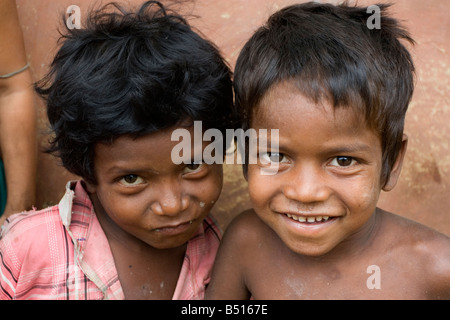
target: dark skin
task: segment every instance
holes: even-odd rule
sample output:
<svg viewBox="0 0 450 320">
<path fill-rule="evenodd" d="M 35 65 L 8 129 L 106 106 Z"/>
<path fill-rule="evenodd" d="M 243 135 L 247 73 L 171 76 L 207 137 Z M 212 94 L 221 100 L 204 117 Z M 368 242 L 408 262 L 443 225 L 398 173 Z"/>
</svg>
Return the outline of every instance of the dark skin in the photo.
<svg viewBox="0 0 450 320">
<path fill-rule="evenodd" d="M 0 158 L 4 161 L 7 190 L 7 201 L 4 213 L 0 218 L 0 226 L 12 214 L 26 210 L 31 210 L 36 200 L 37 146 L 37 129 L 36 112 L 33 100 L 33 82 L 30 69 L 29 68 L 13 76 L 5 79 L 0 79 Z M 15 0 L 2 0 L 0 4 L 0 75 L 4 75 L 20 69 L 26 65 L 27 61 L 22 32 L 17 11 Z"/>
<path fill-rule="evenodd" d="M 97 198 L 93 196 L 94 207 L 99 208 L 96 212 L 100 223 L 105 232 L 114 258 L 115 264 L 126 300 L 144 300 L 157 299 L 170 300 L 173 296 L 181 268 L 186 249 L 186 243 L 176 248 L 162 249 L 157 249 L 143 242 L 139 239 L 120 230 L 116 226 L 101 208 Z"/>
<path fill-rule="evenodd" d="M 206 299 L 247 299 L 251 296 L 256 299 L 450 299 L 450 238 L 417 223 L 376 208 L 380 192 L 392 190 L 398 180 L 407 146 L 407 136 L 403 136 L 402 145 L 387 181 L 381 181 L 382 164 L 382 151 L 380 138 L 352 108 L 334 108 L 324 100 L 318 104 L 304 97 L 293 84 L 288 81 L 276 85 L 268 92 L 253 116 L 251 126 L 256 129 L 279 129 L 278 149 L 268 144 L 259 147 L 257 163 L 248 165 L 248 186 L 253 209 L 242 214 L 227 228 L 215 263 L 211 281 L 206 294 Z M 262 170 L 275 165 L 278 170 L 269 172 Z"/>
<path fill-rule="evenodd" d="M 225 234 L 216 261 L 211 282 L 207 290 L 206 299 L 248 299 L 252 296 L 255 300 L 277 299 L 450 299 L 449 259 L 441 256 L 445 252 L 449 252 L 448 238 L 416 223 L 378 209 L 374 216 L 375 224 L 373 232 L 360 247 L 341 255 L 332 254 L 316 257 L 300 255 L 287 248 L 275 232 L 271 229 L 251 210 L 243 213 L 230 225 Z M 365 283 L 372 273 L 367 273 L 367 267 L 376 264 L 380 269 L 381 289 L 369 289 Z M 399 234 L 408 236 L 399 238 Z"/>
<path fill-rule="evenodd" d="M 172 131 L 178 127 L 173 127 L 137 138 L 122 135 L 111 144 L 98 144 L 95 148 L 94 167 L 96 172 L 97 184 L 86 183 L 87 188 L 100 224 L 108 240 L 114 260 L 125 299 L 172 299 L 179 276 L 188 242 L 198 229 L 220 195 L 222 183 L 222 166 L 217 164 L 208 165 L 204 163 L 175 165 L 171 158 L 171 151 L 178 141 L 171 141 Z M 193 137 L 193 128 L 187 124 L 186 129 L 190 130 Z"/>
</svg>

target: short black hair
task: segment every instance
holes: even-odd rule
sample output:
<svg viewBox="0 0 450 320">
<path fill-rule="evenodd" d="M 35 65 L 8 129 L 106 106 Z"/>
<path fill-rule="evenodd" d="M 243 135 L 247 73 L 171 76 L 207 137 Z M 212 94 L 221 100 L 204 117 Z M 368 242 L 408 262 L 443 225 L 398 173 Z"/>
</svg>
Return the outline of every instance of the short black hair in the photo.
<svg viewBox="0 0 450 320">
<path fill-rule="evenodd" d="M 260 27 L 245 45 L 238 58 L 234 73 L 235 103 L 243 128 L 251 126 L 252 116 L 257 110 L 259 104 L 272 86 L 283 81 L 292 80 L 301 93 L 315 102 L 325 98 L 335 107 L 353 107 L 365 117 L 368 126 L 380 136 L 383 154 L 382 184 L 387 183 L 391 169 L 401 148 L 405 116 L 414 88 L 414 66 L 411 56 L 400 40 L 414 43 L 408 32 L 397 21 L 386 13 L 390 5 L 384 4 L 376 5 L 380 10 L 380 28 L 369 28 L 367 23 L 373 12 L 365 7 L 351 6 L 346 3 L 337 5 L 310 2 L 301 4 L 289 6 L 273 14 L 264 26 Z"/>
<path fill-rule="evenodd" d="M 127 135 L 137 137 L 176 125 L 186 119 L 202 121 L 203 129 L 216 128 L 223 132 L 230 126 L 233 98 L 231 72 L 216 46 L 191 28 L 185 18 L 156 1 L 147 1 L 136 11 L 129 11 L 115 3 L 110 3 L 97 10 L 92 10 L 82 29 L 66 29 L 61 38 L 62 44 L 53 61 L 49 73 L 40 81 L 35 84 L 36 91 L 46 100 L 48 117 L 53 135 L 47 152 L 55 154 L 60 157 L 65 168 L 91 183 L 97 183 L 93 166 L 94 148 L 97 143 L 110 143 L 120 136 Z"/>
</svg>

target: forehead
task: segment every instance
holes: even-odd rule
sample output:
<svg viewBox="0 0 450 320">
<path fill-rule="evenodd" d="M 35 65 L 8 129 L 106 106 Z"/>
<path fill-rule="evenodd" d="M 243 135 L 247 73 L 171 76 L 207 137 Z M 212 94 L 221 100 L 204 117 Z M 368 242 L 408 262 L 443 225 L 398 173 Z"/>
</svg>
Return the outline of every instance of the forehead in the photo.
<svg viewBox="0 0 450 320">
<path fill-rule="evenodd" d="M 137 138 L 127 135 L 121 136 L 110 143 L 98 143 L 95 147 L 95 154 L 94 161 L 97 174 L 101 172 L 107 172 L 113 169 L 128 169 L 143 170 L 154 166 L 159 163 L 170 161 L 170 152 L 171 148 L 170 133 L 165 130 L 145 135 Z"/>
<path fill-rule="evenodd" d="M 320 123 L 331 130 L 350 131 L 368 129 L 364 115 L 359 112 L 357 108 L 349 106 L 341 106 L 335 107 L 329 103 L 326 99 L 316 102 L 302 94 L 293 81 L 283 81 L 272 86 L 263 98 L 257 107 L 253 110 L 251 127 L 280 129 L 292 127 L 300 129 L 306 125 L 309 127 Z"/>
<path fill-rule="evenodd" d="M 107 171 L 113 168 L 152 170 L 154 171 L 163 172 L 172 170 L 175 166 L 172 160 L 172 150 L 180 141 L 172 141 L 172 135 L 175 130 L 180 128 L 180 126 L 176 126 L 161 130 L 138 137 L 127 135 L 120 136 L 111 143 L 98 143 L 95 147 L 95 155 L 94 160 L 96 171 Z M 181 127 L 189 132 L 193 137 L 193 127 Z"/>
<path fill-rule="evenodd" d="M 292 84 L 288 82 L 275 85 L 265 96 L 252 116 L 251 127 L 255 129 L 279 129 L 278 143 L 282 152 L 289 152 L 306 154 L 323 154 L 331 150 L 352 150 L 358 146 L 359 150 L 369 151 L 378 157 L 381 156 L 381 140 L 378 134 L 367 126 L 364 116 L 357 112 L 357 108 L 345 106 L 335 107 L 325 100 L 317 103 L 307 98 Z"/>
</svg>

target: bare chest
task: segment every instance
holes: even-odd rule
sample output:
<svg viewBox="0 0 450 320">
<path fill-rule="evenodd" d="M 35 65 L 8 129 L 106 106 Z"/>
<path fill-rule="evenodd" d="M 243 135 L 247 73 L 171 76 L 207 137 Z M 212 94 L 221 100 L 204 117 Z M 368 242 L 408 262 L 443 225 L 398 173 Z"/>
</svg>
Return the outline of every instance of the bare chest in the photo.
<svg viewBox="0 0 450 320">
<path fill-rule="evenodd" d="M 328 266 L 324 269 L 311 266 L 306 266 L 294 268 L 272 268 L 266 269 L 266 276 L 257 278 L 250 277 L 248 286 L 254 299 L 284 299 L 288 300 L 297 299 L 401 299 L 427 299 L 422 280 L 417 275 L 409 273 L 398 266 L 388 264 L 362 263 L 347 266 L 347 268 Z"/>
</svg>

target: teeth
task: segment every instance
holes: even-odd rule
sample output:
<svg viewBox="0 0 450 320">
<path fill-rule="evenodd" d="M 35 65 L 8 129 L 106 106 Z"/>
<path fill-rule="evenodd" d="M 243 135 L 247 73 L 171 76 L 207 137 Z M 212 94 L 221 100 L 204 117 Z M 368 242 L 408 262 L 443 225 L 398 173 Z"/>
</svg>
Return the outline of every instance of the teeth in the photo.
<svg viewBox="0 0 450 320">
<path fill-rule="evenodd" d="M 314 216 L 316 217 L 311 216 L 309 217 L 286 214 L 288 217 L 296 221 L 303 222 L 312 223 L 316 222 L 327 221 L 329 218 L 329 216 Z"/>
</svg>

